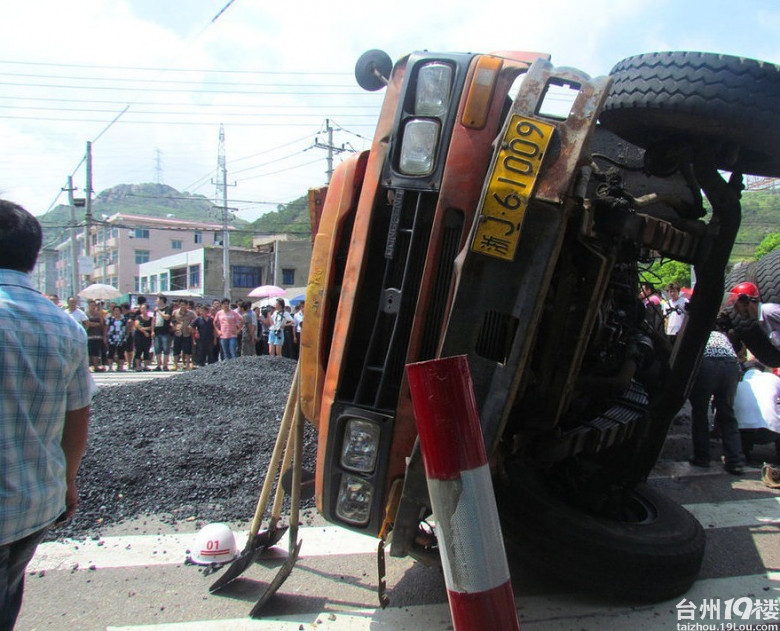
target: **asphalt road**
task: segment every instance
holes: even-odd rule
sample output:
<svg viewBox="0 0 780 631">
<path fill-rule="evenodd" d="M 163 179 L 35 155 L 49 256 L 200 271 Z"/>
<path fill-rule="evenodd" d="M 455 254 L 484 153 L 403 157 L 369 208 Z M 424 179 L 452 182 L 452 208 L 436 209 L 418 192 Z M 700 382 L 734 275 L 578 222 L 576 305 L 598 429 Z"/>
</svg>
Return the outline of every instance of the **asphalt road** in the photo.
<svg viewBox="0 0 780 631">
<path fill-rule="evenodd" d="M 333 527 L 311 513 L 303 518 L 301 558 L 287 581 L 269 603 L 264 620 L 249 620 L 247 613 L 286 557 L 287 540 L 218 595 L 209 595 L 208 587 L 216 576 L 205 576 L 201 568 L 183 563 L 199 523 L 184 521 L 173 527 L 154 516 L 115 527 L 97 541 L 70 541 L 42 544 L 28 570 L 25 603 L 16 630 L 206 631 L 277 630 L 443 630 L 452 628 L 441 571 L 403 559 L 387 558 L 388 609 L 378 608 L 375 540 Z M 656 605 L 636 607 L 607 602 L 588 594 L 572 592 L 531 575 L 509 559 L 516 602 L 523 629 L 555 630 L 680 629 L 693 624 L 717 624 L 718 629 L 738 629 L 739 625 L 778 624 L 780 606 L 780 491 L 762 486 L 759 468 L 749 467 L 742 476 L 731 476 L 715 466 L 705 471 L 687 465 L 687 425 L 674 426 L 665 451 L 650 481 L 697 516 L 707 532 L 707 550 L 699 578 L 686 595 Z M 149 375 L 158 379 L 167 373 L 96 374 L 98 385 Z M 248 524 L 233 524 L 241 549 Z M 727 612 L 744 611 L 749 602 L 750 618 L 726 617 Z M 757 448 L 756 457 L 772 457 L 772 450 Z"/>
</svg>

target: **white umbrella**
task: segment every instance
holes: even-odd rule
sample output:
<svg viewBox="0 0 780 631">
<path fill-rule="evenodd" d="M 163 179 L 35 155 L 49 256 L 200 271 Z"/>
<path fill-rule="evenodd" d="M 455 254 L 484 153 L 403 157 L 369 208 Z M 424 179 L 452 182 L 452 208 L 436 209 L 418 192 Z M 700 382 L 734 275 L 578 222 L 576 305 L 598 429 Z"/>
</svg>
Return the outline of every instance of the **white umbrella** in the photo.
<svg viewBox="0 0 780 631">
<path fill-rule="evenodd" d="M 122 293 L 110 285 L 98 283 L 89 286 L 77 293 L 82 298 L 98 300 L 105 300 L 122 297 Z"/>
<path fill-rule="evenodd" d="M 269 298 L 281 296 L 287 292 L 283 289 L 274 285 L 264 285 L 255 288 L 249 292 L 248 297 L 253 298 Z"/>
</svg>

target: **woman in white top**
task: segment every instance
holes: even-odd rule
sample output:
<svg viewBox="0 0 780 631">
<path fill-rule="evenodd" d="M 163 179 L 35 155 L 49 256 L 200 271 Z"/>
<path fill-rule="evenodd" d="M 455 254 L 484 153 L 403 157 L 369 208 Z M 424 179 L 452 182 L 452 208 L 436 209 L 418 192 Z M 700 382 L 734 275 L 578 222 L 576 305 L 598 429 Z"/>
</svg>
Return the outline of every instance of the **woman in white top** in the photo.
<svg viewBox="0 0 780 631">
<path fill-rule="evenodd" d="M 282 356 L 282 349 L 284 344 L 285 330 L 289 328 L 293 325 L 293 321 L 292 317 L 285 309 L 285 302 L 282 298 L 276 299 L 275 311 L 271 316 L 272 324 L 269 330 L 268 344 L 269 346 L 269 355 L 280 357 Z"/>
</svg>

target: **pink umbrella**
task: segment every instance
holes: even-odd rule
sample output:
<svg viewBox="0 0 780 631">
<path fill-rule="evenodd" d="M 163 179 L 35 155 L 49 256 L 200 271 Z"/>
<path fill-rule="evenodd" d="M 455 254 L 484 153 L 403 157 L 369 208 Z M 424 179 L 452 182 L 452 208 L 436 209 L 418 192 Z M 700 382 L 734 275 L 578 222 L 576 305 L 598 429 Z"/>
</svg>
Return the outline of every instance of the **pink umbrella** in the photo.
<svg viewBox="0 0 780 631">
<path fill-rule="evenodd" d="M 264 285 L 254 288 L 248 295 L 248 297 L 255 298 L 270 298 L 280 296 L 285 294 L 285 290 L 275 285 Z"/>
</svg>

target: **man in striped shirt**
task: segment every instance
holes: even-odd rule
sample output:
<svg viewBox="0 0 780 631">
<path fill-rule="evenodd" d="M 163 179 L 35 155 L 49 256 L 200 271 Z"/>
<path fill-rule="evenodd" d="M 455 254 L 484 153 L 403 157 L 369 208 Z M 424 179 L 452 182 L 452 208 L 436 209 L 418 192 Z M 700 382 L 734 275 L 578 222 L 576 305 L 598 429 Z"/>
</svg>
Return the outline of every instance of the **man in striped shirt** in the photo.
<svg viewBox="0 0 780 631">
<path fill-rule="evenodd" d="M 0 385 L 2 393 L 0 400 L 0 631 L 12 630 L 21 607 L 25 569 L 47 529 L 56 521 L 67 519 L 75 512 L 78 499 L 76 476 L 86 445 L 92 382 L 88 367 L 85 328 L 34 289 L 29 274 L 35 265 L 42 240 L 41 227 L 37 220 L 20 206 L 0 199 Z"/>
</svg>

